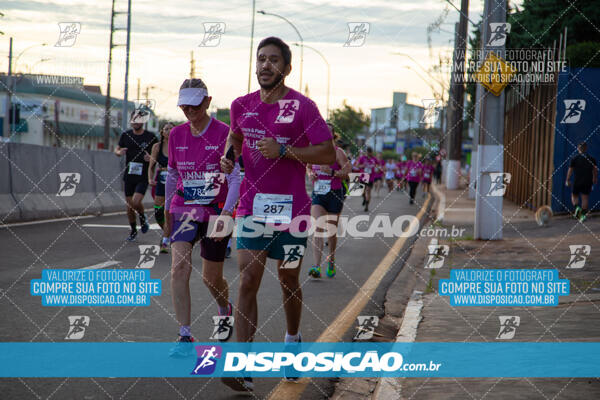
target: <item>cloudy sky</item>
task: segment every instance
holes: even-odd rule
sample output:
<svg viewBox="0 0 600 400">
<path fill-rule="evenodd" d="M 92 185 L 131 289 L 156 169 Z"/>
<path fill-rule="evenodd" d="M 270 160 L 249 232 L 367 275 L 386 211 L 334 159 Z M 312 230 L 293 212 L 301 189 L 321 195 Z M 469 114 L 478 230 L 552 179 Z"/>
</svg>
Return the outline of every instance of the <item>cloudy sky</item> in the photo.
<svg viewBox="0 0 600 400">
<path fill-rule="evenodd" d="M 393 91 L 403 91 L 409 93 L 409 102 L 420 104 L 422 99 L 433 97 L 430 85 L 440 86 L 423 71 L 438 63 L 439 57 L 448 57 L 453 43 L 453 30 L 459 14 L 447 1 L 460 5 L 460 0 L 367 0 L 336 0 L 328 1 L 312 0 L 271 2 L 256 0 L 256 9 L 285 16 L 294 24 L 304 38 L 304 43 L 322 52 L 331 66 L 331 108 L 339 107 L 345 99 L 351 105 L 365 110 L 391 105 Z M 247 92 L 252 4 L 252 0 L 211 1 L 196 0 L 132 0 L 132 26 L 130 68 L 130 99 L 136 98 L 138 77 L 142 88 L 151 87 L 149 97 L 156 100 L 156 111 L 160 115 L 181 119 L 184 115 L 176 108 L 177 88 L 190 72 L 190 54 L 193 50 L 196 61 L 196 75 L 204 79 L 212 96 L 214 106 L 229 107 L 231 101 Z M 14 38 L 14 56 L 27 49 L 12 67 L 22 72 L 83 76 L 86 84 L 101 85 L 104 94 L 106 83 L 111 0 L 3 0 L 0 30 L 5 33 L 0 38 L 0 71 L 7 71 L 8 37 Z M 324 115 L 326 110 L 327 70 L 324 61 L 312 49 L 304 48 L 303 88 L 308 83 L 310 94 Z M 298 36 L 291 26 L 276 17 L 256 14 L 254 47 L 262 37 L 277 35 L 290 44 L 298 41 Z M 113 95 L 122 96 L 124 77 L 124 46 L 113 49 Z M 81 31 L 72 47 L 55 47 L 61 22 L 80 22 Z M 363 45 L 343 47 L 349 36 L 348 23 L 363 22 L 369 24 L 369 32 Z M 225 31 L 216 47 L 201 47 L 205 32 L 204 23 L 220 22 L 225 24 Z M 293 70 L 286 83 L 290 86 L 299 89 L 300 48 L 293 46 Z M 483 0 L 471 0 L 469 18 L 477 23 L 483 8 Z M 441 28 L 431 33 L 429 46 L 427 26 L 439 19 Z M 126 27 L 126 15 L 116 16 L 116 26 Z M 128 0 L 116 0 L 117 10 L 126 10 Z M 115 38 L 116 43 L 125 43 L 125 32 L 117 32 Z M 258 89 L 255 76 L 251 75 L 251 90 Z M 393 55 L 394 51 L 410 55 L 414 60 L 402 55 Z"/>
</svg>

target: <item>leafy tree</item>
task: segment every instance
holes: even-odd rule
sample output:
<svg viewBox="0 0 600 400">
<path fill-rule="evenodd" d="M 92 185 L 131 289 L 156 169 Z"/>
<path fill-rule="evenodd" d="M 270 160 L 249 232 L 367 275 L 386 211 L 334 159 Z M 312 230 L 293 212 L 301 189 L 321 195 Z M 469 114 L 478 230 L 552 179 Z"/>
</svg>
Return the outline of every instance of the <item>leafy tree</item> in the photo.
<svg viewBox="0 0 600 400">
<path fill-rule="evenodd" d="M 370 126 L 370 116 L 366 114 L 360 109 L 358 110 L 347 104 L 346 100 L 343 101 L 342 107 L 331 111 L 329 120 L 336 128 L 345 143 L 355 142 L 356 136 L 366 128 Z"/>
</svg>

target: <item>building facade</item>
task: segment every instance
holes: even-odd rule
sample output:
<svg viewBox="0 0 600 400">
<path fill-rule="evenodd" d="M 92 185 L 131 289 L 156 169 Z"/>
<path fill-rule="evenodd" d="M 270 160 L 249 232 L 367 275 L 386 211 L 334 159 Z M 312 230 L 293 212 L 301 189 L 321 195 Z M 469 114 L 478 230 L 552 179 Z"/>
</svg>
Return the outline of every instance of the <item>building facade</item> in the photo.
<svg viewBox="0 0 600 400">
<path fill-rule="evenodd" d="M 75 77 L 57 77 L 61 79 L 47 79 L 52 76 L 28 75 L 17 75 L 16 89 L 10 100 L 19 111 L 19 119 L 12 127 L 13 135 L 4 131 L 4 119 L 8 114 L 7 105 L 6 76 L 0 76 L 0 102 L 1 106 L 0 117 L 0 137 L 5 141 L 51 146 L 98 150 L 104 148 L 104 114 L 106 97 L 101 94 L 98 87 L 83 86 L 83 79 Z M 123 100 L 111 98 L 109 151 L 116 147 L 121 133 L 122 113 Z M 158 119 L 153 112 L 145 126 L 148 131 L 158 134 Z M 128 109 L 132 111 L 136 105 L 132 102 L 128 102 Z"/>
</svg>

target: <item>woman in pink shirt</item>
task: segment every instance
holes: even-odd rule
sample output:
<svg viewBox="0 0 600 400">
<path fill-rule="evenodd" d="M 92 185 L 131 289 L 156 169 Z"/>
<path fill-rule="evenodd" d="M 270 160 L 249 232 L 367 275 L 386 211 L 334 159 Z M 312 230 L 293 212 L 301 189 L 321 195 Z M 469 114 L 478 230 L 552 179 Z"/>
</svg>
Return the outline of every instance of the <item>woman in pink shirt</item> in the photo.
<svg viewBox="0 0 600 400">
<path fill-rule="evenodd" d="M 211 101 L 206 85 L 199 79 L 186 79 L 180 87 L 178 105 L 189 121 L 173 128 L 169 134 L 168 159 L 168 169 L 165 192 L 166 221 L 164 226 L 166 235 L 170 235 L 172 251 L 171 284 L 175 314 L 180 326 L 178 343 L 171 351 L 172 357 L 181 357 L 193 353 L 193 340 L 191 333 L 191 300 L 189 282 L 192 270 L 192 248 L 198 241 L 201 248 L 203 281 L 218 304 L 219 326 L 229 329 L 227 337 L 218 340 L 228 340 L 232 332 L 233 319 L 232 306 L 229 300 L 228 284 L 223 275 L 223 265 L 229 237 L 217 237 L 208 232 L 210 217 L 230 218 L 239 196 L 240 178 L 238 164 L 230 174 L 220 172 L 220 160 L 223 153 L 229 132 L 229 126 L 209 116 L 207 110 Z"/>
<path fill-rule="evenodd" d="M 428 158 L 424 160 L 423 173 L 423 180 L 422 178 L 423 186 L 423 195 L 424 195 L 429 192 L 429 189 L 431 182 L 434 170 L 434 167 L 432 163 L 432 160 Z"/>
<path fill-rule="evenodd" d="M 406 180 L 409 186 L 409 193 L 410 199 L 409 204 L 414 204 L 414 200 L 416 192 L 418 185 L 422 178 L 423 174 L 423 166 L 419 159 L 419 154 L 413 151 L 412 155 L 412 159 L 407 162 L 406 165 L 407 172 L 406 173 Z"/>
</svg>

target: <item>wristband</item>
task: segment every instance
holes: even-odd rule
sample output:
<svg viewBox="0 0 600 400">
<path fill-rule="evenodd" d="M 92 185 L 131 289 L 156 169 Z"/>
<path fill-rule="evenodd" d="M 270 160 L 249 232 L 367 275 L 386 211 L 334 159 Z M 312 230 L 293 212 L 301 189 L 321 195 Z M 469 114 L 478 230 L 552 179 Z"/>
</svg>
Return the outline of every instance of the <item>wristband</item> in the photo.
<svg viewBox="0 0 600 400">
<path fill-rule="evenodd" d="M 280 147 L 279 154 L 279 158 L 281 158 L 285 157 L 286 153 L 287 153 L 287 149 L 285 145 L 281 144 Z"/>
</svg>

